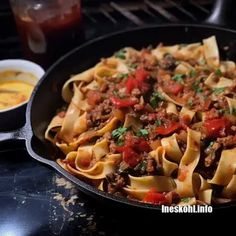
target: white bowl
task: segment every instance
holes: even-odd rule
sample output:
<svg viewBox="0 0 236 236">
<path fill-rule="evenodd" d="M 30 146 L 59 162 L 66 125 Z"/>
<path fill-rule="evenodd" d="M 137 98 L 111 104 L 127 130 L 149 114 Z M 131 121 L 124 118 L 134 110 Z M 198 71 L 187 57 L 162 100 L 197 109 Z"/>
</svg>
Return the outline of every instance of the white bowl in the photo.
<svg viewBox="0 0 236 236">
<path fill-rule="evenodd" d="M 25 116 L 26 105 L 28 101 L 25 102 L 20 104 L 3 110 L 0 110 L 0 131 L 5 131 L 14 129 L 19 127 L 24 124 Z M 41 79 L 45 72 L 41 66 L 30 61 L 19 59 L 8 59 L 6 60 L 0 60 L 0 73 L 4 71 L 8 71 L 10 70 L 17 71 L 26 72 L 30 73 L 34 75 L 37 81 L 32 82 L 32 86 L 33 84 L 35 86 L 37 82 Z M 31 82 L 22 78 L 22 81 L 29 82 L 31 83 Z"/>
</svg>

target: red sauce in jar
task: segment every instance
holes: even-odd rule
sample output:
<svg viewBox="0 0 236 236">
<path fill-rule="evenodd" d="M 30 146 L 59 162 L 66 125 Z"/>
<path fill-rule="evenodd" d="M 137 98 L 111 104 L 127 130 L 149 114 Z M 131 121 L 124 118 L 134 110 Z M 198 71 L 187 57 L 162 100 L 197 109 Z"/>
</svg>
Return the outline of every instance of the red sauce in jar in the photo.
<svg viewBox="0 0 236 236">
<path fill-rule="evenodd" d="M 81 29 L 81 12 L 80 3 L 67 8 L 63 14 L 60 12 L 52 14 L 52 9 L 48 8 L 44 9 L 32 9 L 28 11 L 29 16 L 22 16 L 15 14 L 16 22 L 22 43 L 23 52 L 27 58 L 45 67 L 49 66 L 57 59 L 62 55 L 81 43 L 83 39 L 83 33 Z"/>
</svg>

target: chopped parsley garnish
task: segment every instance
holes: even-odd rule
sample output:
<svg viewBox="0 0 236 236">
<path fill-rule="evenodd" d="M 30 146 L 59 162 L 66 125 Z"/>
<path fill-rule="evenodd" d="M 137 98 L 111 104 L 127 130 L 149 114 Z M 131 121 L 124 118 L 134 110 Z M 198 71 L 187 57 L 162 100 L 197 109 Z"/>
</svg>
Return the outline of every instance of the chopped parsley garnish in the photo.
<svg viewBox="0 0 236 236">
<path fill-rule="evenodd" d="M 219 87 L 221 88 L 214 88 L 212 89 L 213 93 L 217 95 L 223 92 L 224 92 L 225 87 L 224 89 L 224 87 Z"/>
<path fill-rule="evenodd" d="M 196 70 L 192 69 L 189 74 L 189 75 L 191 78 L 195 78 L 197 75 Z"/>
<path fill-rule="evenodd" d="M 126 54 L 125 56 L 126 50 L 124 49 L 122 49 L 118 51 L 113 55 L 117 58 L 119 58 L 124 60 L 125 58 L 126 60 Z"/>
<path fill-rule="evenodd" d="M 155 123 L 157 126 L 161 126 L 163 122 L 162 120 L 156 120 Z"/>
<path fill-rule="evenodd" d="M 149 134 L 148 130 L 144 129 L 140 129 L 137 133 L 137 136 L 141 136 L 145 137 Z"/>
<path fill-rule="evenodd" d="M 215 75 L 219 77 L 222 76 L 222 72 L 219 68 L 215 70 Z"/>
<path fill-rule="evenodd" d="M 123 146 L 124 144 L 124 140 L 120 138 L 119 138 L 116 143 L 117 146 Z"/>
<path fill-rule="evenodd" d="M 151 99 L 150 100 L 150 105 L 154 108 L 156 108 L 158 104 L 160 101 L 164 101 L 165 100 L 163 96 L 158 92 L 154 92 L 152 95 Z"/>
<path fill-rule="evenodd" d="M 222 115 L 226 113 L 224 109 L 219 109 L 218 111 L 219 115 Z"/>
<path fill-rule="evenodd" d="M 233 108 L 232 111 L 232 115 L 236 116 L 236 108 Z"/>
<path fill-rule="evenodd" d="M 190 98 L 187 103 L 187 106 L 190 108 L 192 108 L 193 104 L 193 100 L 194 99 Z"/>
<path fill-rule="evenodd" d="M 117 75 L 117 78 L 120 79 L 126 78 L 130 75 L 127 73 L 121 73 Z"/>
<path fill-rule="evenodd" d="M 138 66 L 138 64 L 130 64 L 129 67 L 133 69 L 136 69 Z"/>
<path fill-rule="evenodd" d="M 200 65 L 205 65 L 206 64 L 206 60 L 205 59 L 201 59 L 199 62 Z"/>
<path fill-rule="evenodd" d="M 145 159 L 144 161 L 143 161 L 134 168 L 134 170 L 140 172 L 142 174 L 144 174 L 146 172 L 147 162 Z"/>
<path fill-rule="evenodd" d="M 214 141 L 211 141 L 209 144 L 208 148 L 210 148 L 214 145 Z"/>
<path fill-rule="evenodd" d="M 183 79 L 184 75 L 182 74 L 175 74 L 171 79 L 177 82 L 183 82 Z"/>
<path fill-rule="evenodd" d="M 198 81 L 194 82 L 192 85 L 192 89 L 197 93 L 202 93 L 203 91 L 204 90 L 200 87 L 199 86 L 200 82 Z"/>
<path fill-rule="evenodd" d="M 181 198 L 181 202 L 188 203 L 191 199 L 192 198 L 186 197 L 185 198 Z"/>
<path fill-rule="evenodd" d="M 112 131 L 112 138 L 118 138 L 124 134 L 128 129 L 128 128 L 123 127 L 119 127 L 119 128 Z"/>
</svg>

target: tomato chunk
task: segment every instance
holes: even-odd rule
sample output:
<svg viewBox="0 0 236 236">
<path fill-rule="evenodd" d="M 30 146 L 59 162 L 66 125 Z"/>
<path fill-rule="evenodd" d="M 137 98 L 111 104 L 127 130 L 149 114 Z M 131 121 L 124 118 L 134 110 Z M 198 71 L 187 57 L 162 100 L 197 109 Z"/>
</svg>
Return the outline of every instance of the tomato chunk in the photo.
<svg viewBox="0 0 236 236">
<path fill-rule="evenodd" d="M 166 126 L 161 126 L 157 127 L 156 132 L 157 134 L 164 135 L 168 135 L 173 133 L 179 129 L 181 128 L 181 124 L 176 122 L 172 122 L 174 123 L 169 124 Z"/>
<path fill-rule="evenodd" d="M 134 167 L 139 163 L 140 159 L 140 155 L 135 152 L 132 148 L 128 147 L 126 147 L 123 153 L 123 161 L 125 161 L 130 167 Z"/>
<path fill-rule="evenodd" d="M 152 189 L 148 192 L 147 193 L 143 199 L 143 202 L 155 204 L 159 205 L 168 203 L 168 201 L 163 193 L 158 193 L 156 189 Z"/>
<path fill-rule="evenodd" d="M 132 106 L 136 104 L 138 102 L 134 100 L 133 100 L 130 98 L 122 99 L 115 97 L 111 97 L 111 101 L 116 108 L 122 108 Z"/>
<path fill-rule="evenodd" d="M 180 93 L 183 89 L 183 85 L 182 85 L 178 83 L 174 83 L 169 85 L 165 88 L 165 90 L 168 94 L 169 93 L 176 95 Z"/>
<path fill-rule="evenodd" d="M 101 101 L 102 97 L 100 92 L 95 90 L 89 90 L 86 96 L 87 98 L 88 104 L 93 106 L 97 104 Z"/>
<path fill-rule="evenodd" d="M 203 125 L 205 127 L 206 131 L 206 133 L 207 137 L 214 138 L 226 136 L 226 134 L 229 129 L 231 125 L 231 123 L 227 118 L 223 117 L 224 118 L 218 118 L 210 120 L 206 120 Z"/>
</svg>

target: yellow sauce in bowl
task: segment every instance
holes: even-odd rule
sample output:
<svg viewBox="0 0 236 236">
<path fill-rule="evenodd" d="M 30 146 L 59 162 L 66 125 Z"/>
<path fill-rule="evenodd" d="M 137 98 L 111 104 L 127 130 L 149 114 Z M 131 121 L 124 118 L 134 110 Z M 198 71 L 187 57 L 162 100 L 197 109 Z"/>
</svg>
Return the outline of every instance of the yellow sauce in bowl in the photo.
<svg viewBox="0 0 236 236">
<path fill-rule="evenodd" d="M 33 90 L 35 84 L 37 80 L 36 77 L 29 73 L 22 72 L 16 71 L 3 71 L 5 72 L 0 72 L 0 110 L 2 110 L 10 108 L 18 105 L 27 101 L 28 101 L 29 98 Z"/>
</svg>

